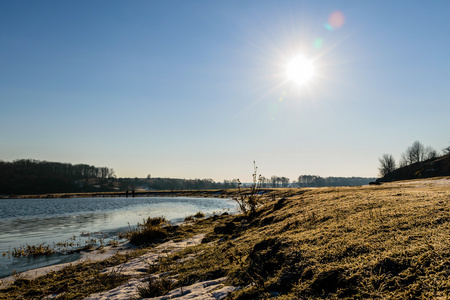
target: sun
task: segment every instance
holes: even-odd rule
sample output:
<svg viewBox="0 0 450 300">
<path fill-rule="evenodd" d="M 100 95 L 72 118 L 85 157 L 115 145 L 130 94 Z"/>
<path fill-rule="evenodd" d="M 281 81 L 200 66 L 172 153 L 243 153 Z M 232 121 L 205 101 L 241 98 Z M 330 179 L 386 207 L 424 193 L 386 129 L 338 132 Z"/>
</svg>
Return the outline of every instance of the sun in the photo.
<svg viewBox="0 0 450 300">
<path fill-rule="evenodd" d="M 313 77 L 314 77 L 315 73 L 315 68 L 313 62 L 305 57 L 304 55 L 299 54 L 287 63 L 286 69 L 286 76 L 287 80 L 294 82 L 297 86 L 303 86 L 310 82 Z"/>
</svg>

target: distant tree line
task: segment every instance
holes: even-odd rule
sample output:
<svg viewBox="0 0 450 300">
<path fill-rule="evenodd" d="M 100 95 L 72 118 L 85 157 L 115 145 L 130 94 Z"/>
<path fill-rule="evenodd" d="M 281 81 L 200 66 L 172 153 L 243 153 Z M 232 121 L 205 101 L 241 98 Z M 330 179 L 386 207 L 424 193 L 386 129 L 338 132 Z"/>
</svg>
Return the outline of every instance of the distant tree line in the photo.
<svg viewBox="0 0 450 300">
<path fill-rule="evenodd" d="M 380 164 L 379 169 L 379 173 L 381 177 L 385 177 L 387 175 L 400 168 L 406 167 L 414 164 L 438 158 L 442 155 L 441 153 L 429 146 L 424 146 L 420 141 L 415 141 L 412 145 L 408 147 L 401 155 L 398 167 L 395 159 L 393 155 L 389 154 L 383 154 L 379 161 Z M 443 155 L 450 154 L 450 146 L 443 149 Z"/>
<path fill-rule="evenodd" d="M 165 178 L 151 178 L 150 174 L 147 178 L 116 178 L 114 170 L 106 167 L 97 167 L 85 164 L 76 164 L 42 161 L 30 159 L 22 159 L 11 162 L 0 161 L 0 195 L 15 195 L 36 194 L 59 193 L 92 192 L 106 192 L 132 190 L 182 190 L 205 189 L 218 189 L 237 188 L 237 179 L 216 182 L 211 179 L 187 179 Z"/>
<path fill-rule="evenodd" d="M 16 194 L 72 192 L 85 191 L 86 185 L 81 182 L 95 179 L 97 184 L 101 181 L 106 181 L 115 177 L 113 169 L 105 167 L 97 167 L 85 164 L 76 164 L 41 161 L 30 159 L 23 159 L 10 162 L 0 161 L 0 194 Z M 87 188 L 90 192 L 93 188 Z"/>
<path fill-rule="evenodd" d="M 216 182 L 211 179 L 198 179 L 154 178 L 149 175 L 145 178 L 116 178 L 113 169 L 105 167 L 97 167 L 85 164 L 76 164 L 42 161 L 30 159 L 24 159 L 11 162 L 0 161 L 0 195 L 12 195 L 62 193 L 91 192 L 107 192 L 133 190 L 190 190 L 213 189 L 223 189 L 238 188 L 239 179 L 225 180 L 221 182 Z M 302 175 L 298 177 L 298 181 L 291 181 L 286 177 L 274 175 L 269 178 L 259 175 L 259 187 L 265 188 L 310 187 L 337 186 L 348 186 L 368 184 L 374 178 L 346 177 L 323 177 L 312 175 Z M 241 186 L 246 187 L 245 183 Z"/>
<path fill-rule="evenodd" d="M 354 186 L 365 185 L 377 178 L 353 177 L 323 177 L 315 175 L 300 175 L 296 182 L 295 180 L 291 182 L 289 178 L 276 176 L 274 175 L 269 178 L 263 177 L 265 176 L 260 176 L 260 186 L 263 188 L 273 188 L 296 187 L 314 187 L 337 186 Z"/>
<path fill-rule="evenodd" d="M 286 177 L 281 177 L 274 175 L 269 178 L 262 176 L 259 177 L 260 182 L 260 186 L 264 188 L 280 188 L 289 187 L 289 185 L 290 179 Z"/>
<path fill-rule="evenodd" d="M 137 190 L 189 190 L 212 189 L 222 189 L 237 188 L 238 184 L 238 179 L 229 180 L 225 180 L 222 182 L 216 182 L 212 179 L 188 179 L 166 178 L 148 178 L 118 178 L 117 181 L 119 189 L 124 190 L 128 190 L 132 189 Z"/>
<path fill-rule="evenodd" d="M 293 182 L 293 185 L 297 187 L 314 187 L 337 186 L 355 186 L 366 185 L 370 182 L 375 180 L 377 178 L 355 177 L 322 177 L 314 175 L 300 175 L 297 182 Z"/>
<path fill-rule="evenodd" d="M 161 190 L 208 189 L 222 189 L 237 188 L 239 179 L 225 180 L 222 182 L 215 182 L 211 179 L 184 179 L 162 178 L 152 178 L 142 179 L 138 178 L 132 179 L 121 178 L 117 180 L 122 182 L 122 188 L 126 187 L 136 189 Z M 349 177 L 322 177 L 314 175 L 301 175 L 298 177 L 298 181 L 290 181 L 290 179 L 286 177 L 273 175 L 269 178 L 263 176 L 259 176 L 259 187 L 264 188 L 277 188 L 300 187 L 314 187 L 337 186 L 350 186 L 365 185 L 372 181 L 373 181 L 377 178 Z M 250 185 L 249 183 L 243 183 L 241 187 L 246 187 Z"/>
<path fill-rule="evenodd" d="M 89 178 L 108 178 L 115 177 L 113 169 L 110 169 L 106 167 L 97 167 L 85 164 L 79 164 L 73 165 L 69 163 L 49 162 L 30 159 L 22 159 L 20 160 L 16 160 L 12 162 L 8 162 L 0 161 L 0 174 L 7 174 L 11 176 L 15 175 L 28 176 L 63 176 L 76 179 Z"/>
</svg>

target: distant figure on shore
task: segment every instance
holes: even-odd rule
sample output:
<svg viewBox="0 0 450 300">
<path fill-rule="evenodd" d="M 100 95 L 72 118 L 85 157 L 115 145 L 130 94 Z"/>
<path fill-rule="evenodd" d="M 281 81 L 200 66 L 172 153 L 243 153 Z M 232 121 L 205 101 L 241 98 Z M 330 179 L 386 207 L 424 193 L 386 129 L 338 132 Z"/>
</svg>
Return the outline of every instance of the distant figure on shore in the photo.
<svg viewBox="0 0 450 300">
<path fill-rule="evenodd" d="M 132 197 L 135 197 L 135 190 L 133 188 L 132 193 Z"/>
<path fill-rule="evenodd" d="M 129 192 L 130 191 L 126 190 L 126 196 L 128 199 Z"/>
</svg>

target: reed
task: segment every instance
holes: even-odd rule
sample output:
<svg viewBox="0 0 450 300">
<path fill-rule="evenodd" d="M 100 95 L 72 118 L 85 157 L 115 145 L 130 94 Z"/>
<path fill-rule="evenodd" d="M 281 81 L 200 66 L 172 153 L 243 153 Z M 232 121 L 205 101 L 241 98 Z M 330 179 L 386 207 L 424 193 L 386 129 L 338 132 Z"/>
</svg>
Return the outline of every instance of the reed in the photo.
<svg viewBox="0 0 450 300">
<path fill-rule="evenodd" d="M 45 243 L 41 243 L 43 244 L 35 245 L 27 245 L 10 250 L 2 253 L 3 256 L 16 257 L 16 258 L 23 257 L 39 256 L 46 255 L 50 255 L 55 253 L 55 250 L 48 245 L 45 245 Z"/>
</svg>

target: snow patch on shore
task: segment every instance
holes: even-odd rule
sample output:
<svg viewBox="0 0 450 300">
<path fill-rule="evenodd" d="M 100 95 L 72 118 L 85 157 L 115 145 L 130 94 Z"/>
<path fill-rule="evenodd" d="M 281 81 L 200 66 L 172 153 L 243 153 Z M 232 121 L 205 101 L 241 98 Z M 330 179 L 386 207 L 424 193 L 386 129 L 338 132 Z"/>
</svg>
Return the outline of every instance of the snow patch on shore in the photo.
<svg viewBox="0 0 450 300">
<path fill-rule="evenodd" d="M 217 300 L 224 299 L 229 293 L 239 289 L 232 286 L 226 286 L 222 283 L 226 281 L 227 277 L 223 277 L 217 279 L 205 281 L 186 286 L 172 290 L 167 294 L 163 296 L 150 298 L 140 298 L 137 291 L 138 287 L 146 283 L 144 279 L 133 279 L 121 286 L 106 292 L 94 294 L 83 300 L 111 300 L 132 299 L 163 300 L 175 299 L 178 300 Z"/>
<path fill-rule="evenodd" d="M 138 297 L 138 287 L 144 285 L 145 279 L 142 278 L 140 279 L 135 278 L 130 280 L 126 283 L 118 287 L 111 290 L 90 295 L 89 297 L 85 298 L 85 300 L 106 300 L 110 299 L 110 300 L 133 299 Z"/>
<path fill-rule="evenodd" d="M 169 241 L 159 245 L 151 250 L 151 251 L 139 257 L 117 266 L 107 268 L 101 271 L 104 273 L 117 273 L 130 276 L 134 276 L 145 275 L 150 265 L 157 263 L 160 257 L 165 257 L 173 253 L 188 247 L 194 246 L 200 244 L 202 240 L 205 236 L 205 234 L 200 234 L 193 237 L 179 242 Z"/>
<path fill-rule="evenodd" d="M 113 273 L 127 275 L 136 277 L 146 275 L 149 265 L 156 264 L 159 258 L 167 256 L 184 248 L 200 244 L 206 234 L 201 234 L 179 242 L 169 241 L 156 247 L 149 252 L 137 258 L 116 266 L 104 269 L 102 273 Z M 147 299 L 158 300 L 174 299 L 181 300 L 212 300 L 223 299 L 231 292 L 239 288 L 231 286 L 226 286 L 222 283 L 228 278 L 223 277 L 217 279 L 205 281 L 182 287 L 172 290 L 166 295 Z M 84 300 L 105 300 L 109 299 L 114 300 L 138 298 L 138 288 L 145 285 L 148 278 L 133 278 L 126 283 L 114 289 L 91 295 Z M 150 276 L 158 277 L 158 275 L 152 275 Z"/>
<path fill-rule="evenodd" d="M 167 300 L 171 299 L 184 300 L 213 300 L 224 299 L 228 294 L 230 292 L 237 290 L 238 288 L 231 286 L 224 286 L 222 282 L 226 281 L 227 277 L 223 277 L 217 279 L 196 283 L 192 285 L 179 288 L 175 289 L 171 291 L 166 295 L 158 297 L 150 298 L 144 298 L 150 300 Z"/>
</svg>

